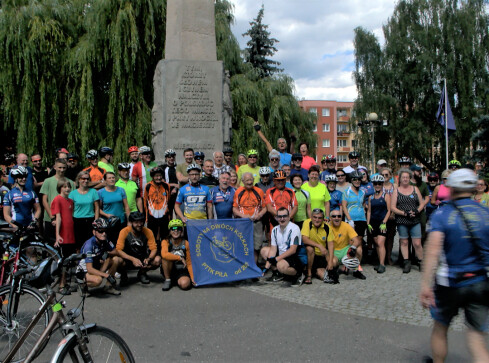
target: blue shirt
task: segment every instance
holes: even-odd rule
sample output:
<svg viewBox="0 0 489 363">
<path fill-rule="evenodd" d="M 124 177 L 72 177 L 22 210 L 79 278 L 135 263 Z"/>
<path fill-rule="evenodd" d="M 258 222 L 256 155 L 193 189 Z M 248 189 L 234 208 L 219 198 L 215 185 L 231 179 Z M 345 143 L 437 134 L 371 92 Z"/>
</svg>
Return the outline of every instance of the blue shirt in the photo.
<svg viewBox="0 0 489 363">
<path fill-rule="evenodd" d="M 353 192 L 351 185 L 343 194 L 343 199 L 341 200 L 346 200 L 348 213 L 350 214 L 351 220 L 356 221 L 366 221 L 366 217 L 363 203 L 365 199 L 365 192 L 360 189 L 358 192 L 358 195 Z"/>
<path fill-rule="evenodd" d="M 21 191 L 18 187 L 14 187 L 4 196 L 3 201 L 3 206 L 11 206 L 11 216 L 14 221 L 24 226 L 28 226 L 32 221 L 34 217 L 34 204 L 39 202 L 37 195 L 32 191 L 26 191 L 28 190 Z"/>
<path fill-rule="evenodd" d="M 81 260 L 80 261 L 77 270 L 87 271 L 86 267 L 86 263 L 98 264 L 101 259 L 103 259 L 103 255 L 107 252 L 111 252 L 115 247 L 113 243 L 107 240 L 103 241 L 98 241 L 94 235 L 84 243 L 80 251 L 81 254 L 86 254 L 86 258 Z"/>
<path fill-rule="evenodd" d="M 100 209 L 105 213 L 113 215 L 119 218 L 121 223 L 124 223 L 126 219 L 125 211 L 123 201 L 125 199 L 127 199 L 126 194 L 124 188 L 116 187 L 115 191 L 111 192 L 107 191 L 105 188 L 100 189 L 98 192 L 100 203 Z"/>
<path fill-rule="evenodd" d="M 191 184 L 187 184 L 180 188 L 177 196 L 176 203 L 183 204 L 184 208 L 183 212 L 186 218 L 191 219 L 207 219 L 207 202 L 212 202 L 212 196 L 208 187 L 204 185 L 200 184 L 197 186 L 192 186 Z"/>
<path fill-rule="evenodd" d="M 28 172 L 25 187 L 24 187 L 26 191 L 30 191 L 34 190 L 34 180 L 32 170 L 32 168 L 28 166 L 26 168 Z M 11 173 L 9 173 L 8 179 L 8 183 L 12 185 L 16 182 L 15 181 L 13 177 L 12 178 Z M 14 169 L 17 165 L 13 167 Z"/>
<path fill-rule="evenodd" d="M 332 175 L 336 175 L 336 170 L 331 171 L 327 170 L 326 170 L 322 172 L 321 172 L 320 176 L 320 180 L 326 182 L 326 176 Z"/>
<path fill-rule="evenodd" d="M 330 211 L 336 210 L 340 210 L 342 202 L 343 194 L 341 191 L 337 190 L 332 191 L 332 192 L 328 190 L 331 198 L 330 201 Z"/>
<path fill-rule="evenodd" d="M 282 152 L 284 153 L 280 153 L 280 165 L 287 165 L 292 166 L 291 163 L 291 154 L 286 152 Z"/>
<path fill-rule="evenodd" d="M 294 168 L 292 168 L 290 174 L 290 176 L 291 178 L 294 174 L 298 174 L 302 175 L 304 183 L 306 181 L 308 181 L 308 171 L 304 168 L 300 168 L 302 169 L 298 170 Z"/>
<path fill-rule="evenodd" d="M 365 193 L 365 198 L 367 198 L 375 193 L 375 190 L 372 183 L 370 182 L 364 184 L 362 183 L 360 186 L 360 190 L 363 190 Z"/>
<path fill-rule="evenodd" d="M 216 186 L 210 190 L 212 196 L 212 200 L 216 213 L 216 219 L 228 219 L 233 218 L 233 214 L 232 210 L 233 206 L 233 201 L 235 192 L 235 188 L 229 186 L 225 193 L 218 187 L 220 186 Z"/>
<path fill-rule="evenodd" d="M 469 285 L 484 280 L 485 276 L 476 277 L 463 281 L 456 281 L 457 276 L 467 272 L 471 273 L 485 270 L 485 266 L 489 266 L 489 209 L 480 205 L 474 201 L 467 198 L 454 201 L 456 205 L 465 212 L 466 219 L 472 229 L 476 238 L 477 248 L 471 240 L 470 234 L 459 211 L 449 202 L 434 212 L 431 217 L 429 230 L 432 232 L 436 231 L 444 233 L 443 249 L 440 258 L 440 264 L 436 274 L 436 281 L 438 285 L 458 287 Z"/>
</svg>

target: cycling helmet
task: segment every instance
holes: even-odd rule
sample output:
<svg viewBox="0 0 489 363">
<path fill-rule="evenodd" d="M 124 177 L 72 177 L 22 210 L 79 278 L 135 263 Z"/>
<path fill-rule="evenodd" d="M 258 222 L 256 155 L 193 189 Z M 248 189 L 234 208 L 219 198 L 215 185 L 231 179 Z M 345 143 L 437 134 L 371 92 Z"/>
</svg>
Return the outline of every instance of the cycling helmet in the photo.
<svg viewBox="0 0 489 363">
<path fill-rule="evenodd" d="M 454 159 L 455 160 L 451 160 L 449 163 L 449 166 L 455 166 L 460 167 L 462 166 L 460 162 L 458 160 Z"/>
<path fill-rule="evenodd" d="M 250 155 L 254 155 L 258 156 L 258 151 L 254 149 L 251 149 L 247 151 L 247 156 L 249 157 Z"/>
<path fill-rule="evenodd" d="M 68 160 L 72 159 L 77 160 L 79 160 L 79 156 L 75 153 L 69 153 L 67 157 Z"/>
<path fill-rule="evenodd" d="M 197 164 L 191 164 L 189 165 L 188 165 L 186 170 L 188 174 L 190 172 L 188 171 L 194 170 L 198 170 L 199 172 L 201 171 L 201 167 Z"/>
<path fill-rule="evenodd" d="M 385 178 L 380 174 L 376 174 L 378 175 L 374 175 L 371 179 L 371 182 L 382 182 L 382 184 L 385 180 Z"/>
<path fill-rule="evenodd" d="M 338 182 L 337 176 L 334 174 L 330 174 L 325 177 L 325 182 Z"/>
<path fill-rule="evenodd" d="M 160 173 L 163 177 L 164 173 L 162 168 L 158 166 L 159 167 L 155 167 L 150 170 L 150 174 L 151 178 L 154 178 L 155 175 L 159 173 L 159 175 Z"/>
<path fill-rule="evenodd" d="M 278 170 L 274 172 L 274 179 L 277 179 L 282 180 L 286 179 L 286 175 L 284 171 L 280 170 Z"/>
<path fill-rule="evenodd" d="M 151 148 L 147 146 L 143 146 L 139 148 L 139 153 L 141 154 L 145 153 L 149 153 L 151 152 Z"/>
<path fill-rule="evenodd" d="M 130 148 L 129 146 L 128 152 L 129 154 L 133 152 L 139 152 L 139 148 L 136 146 L 131 146 Z"/>
<path fill-rule="evenodd" d="M 224 147 L 223 152 L 223 154 L 233 154 L 234 152 L 232 148 L 230 147 Z"/>
<path fill-rule="evenodd" d="M 354 271 L 358 270 L 358 266 L 360 265 L 360 262 L 358 258 L 356 257 L 351 257 L 347 255 L 345 255 L 342 259 L 341 261 L 344 266 L 350 270 Z"/>
<path fill-rule="evenodd" d="M 399 158 L 398 162 L 400 163 L 398 164 L 411 164 L 411 159 L 408 157 L 404 156 L 400 158 Z"/>
<path fill-rule="evenodd" d="M 259 170 L 259 175 L 264 176 L 262 175 L 267 175 L 271 174 L 271 170 L 270 167 L 266 166 L 265 167 L 261 167 Z"/>
<path fill-rule="evenodd" d="M 131 212 L 129 216 L 129 222 L 141 221 L 145 221 L 145 215 L 142 213 L 138 211 L 134 211 L 136 212 Z"/>
<path fill-rule="evenodd" d="M 451 187 L 464 190 L 471 190 L 475 189 L 476 185 L 477 185 L 478 177 L 473 171 L 469 169 L 463 168 L 464 169 L 459 169 L 453 172 L 449 175 L 446 183 L 448 187 Z"/>
<path fill-rule="evenodd" d="M 439 175 L 435 172 L 431 172 L 428 176 L 428 181 L 438 181 L 439 179 Z"/>
<path fill-rule="evenodd" d="M 88 159 L 94 159 L 98 157 L 98 152 L 96 150 L 92 149 L 87 152 L 86 157 Z"/>
<path fill-rule="evenodd" d="M 109 221 L 106 219 L 102 218 L 98 218 L 92 222 L 92 228 L 97 231 L 106 230 L 110 227 Z"/>
<path fill-rule="evenodd" d="M 354 178 L 361 179 L 362 179 L 363 175 L 357 170 L 355 170 L 351 173 L 350 174 L 350 179 Z"/>
<path fill-rule="evenodd" d="M 113 155 L 114 153 L 113 149 L 109 147 L 103 147 L 99 149 L 99 154 L 102 158 L 103 157 L 106 155 Z"/>
<path fill-rule="evenodd" d="M 358 153 L 359 152 L 353 151 L 349 153 L 348 156 L 349 159 L 355 158 L 359 158 L 360 156 L 360 154 Z"/>
<path fill-rule="evenodd" d="M 178 227 L 183 228 L 184 226 L 183 221 L 182 221 L 179 219 L 174 219 L 169 222 L 168 227 L 170 229 L 174 227 Z"/>
<path fill-rule="evenodd" d="M 118 166 L 118 170 L 127 170 L 131 168 L 131 165 L 128 163 L 122 162 L 124 163 L 119 163 Z"/>
<path fill-rule="evenodd" d="M 291 158 L 292 161 L 297 160 L 301 160 L 303 159 L 302 154 L 298 153 L 294 153 Z"/>
<path fill-rule="evenodd" d="M 28 169 L 23 166 L 17 166 L 14 168 L 12 168 L 10 175 L 15 179 L 25 177 L 29 176 L 28 175 Z"/>
<path fill-rule="evenodd" d="M 336 159 L 334 155 L 328 154 L 330 155 L 325 155 L 322 157 L 322 161 L 331 162 L 336 162 Z"/>
<path fill-rule="evenodd" d="M 204 152 L 198 151 L 196 153 L 195 151 L 194 158 L 195 159 L 204 159 L 205 157 L 205 156 Z"/>
<path fill-rule="evenodd" d="M 176 156 L 176 152 L 172 149 L 169 149 L 165 151 L 165 155 L 163 156 L 167 157 L 171 157 L 174 156 L 172 157 Z"/>
</svg>

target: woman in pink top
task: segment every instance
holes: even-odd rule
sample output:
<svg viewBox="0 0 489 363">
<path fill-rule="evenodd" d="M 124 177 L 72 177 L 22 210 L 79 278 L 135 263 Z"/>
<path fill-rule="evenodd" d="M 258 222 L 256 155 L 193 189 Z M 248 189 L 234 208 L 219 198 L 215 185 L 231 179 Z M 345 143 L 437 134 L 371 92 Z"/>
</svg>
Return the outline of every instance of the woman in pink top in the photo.
<svg viewBox="0 0 489 363">
<path fill-rule="evenodd" d="M 304 142 L 299 144 L 299 150 L 302 156 L 303 160 L 302 159 L 301 167 L 309 171 L 309 170 L 312 165 L 316 165 L 316 163 L 315 159 L 309 156 L 308 153 L 308 145 Z"/>
<path fill-rule="evenodd" d="M 445 186 L 445 183 L 447 179 L 451 172 L 450 170 L 445 170 L 442 174 L 442 182 L 440 185 L 436 186 L 434 190 L 432 195 L 431 204 L 437 206 L 441 204 L 442 202 L 450 200 L 450 192 L 449 188 Z"/>
</svg>

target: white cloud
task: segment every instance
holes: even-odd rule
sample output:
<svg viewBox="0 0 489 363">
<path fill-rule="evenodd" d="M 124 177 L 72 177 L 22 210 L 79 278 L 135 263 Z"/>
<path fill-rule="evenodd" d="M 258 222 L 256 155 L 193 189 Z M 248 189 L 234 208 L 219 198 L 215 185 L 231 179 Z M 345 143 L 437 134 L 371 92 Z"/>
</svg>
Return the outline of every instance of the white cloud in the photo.
<svg viewBox="0 0 489 363">
<path fill-rule="evenodd" d="M 326 1 L 322 0 L 230 0 L 235 6 L 235 23 L 232 29 L 243 49 L 248 39 L 241 35 L 250 27 L 249 23 L 256 17 L 263 2 L 265 9 L 263 23 L 268 25 L 271 36 L 281 41 L 276 45 L 278 51 L 273 59 L 280 61 L 284 71 L 295 79 L 297 97 L 309 99 L 324 99 L 342 101 L 353 101 L 357 94 L 351 72 L 354 68 L 353 44 L 354 28 L 361 26 L 374 33 L 382 43 L 382 25 L 386 23 L 394 8 L 394 0 L 363 1 L 358 0 Z"/>
</svg>

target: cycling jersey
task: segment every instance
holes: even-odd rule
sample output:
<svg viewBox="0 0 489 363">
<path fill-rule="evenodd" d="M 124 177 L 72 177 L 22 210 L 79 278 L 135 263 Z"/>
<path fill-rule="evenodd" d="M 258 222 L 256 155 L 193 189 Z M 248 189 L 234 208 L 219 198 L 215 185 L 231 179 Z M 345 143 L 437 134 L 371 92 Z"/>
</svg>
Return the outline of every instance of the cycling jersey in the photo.
<svg viewBox="0 0 489 363">
<path fill-rule="evenodd" d="M 189 244 L 187 240 L 183 241 L 179 245 L 174 244 L 171 240 L 162 240 L 161 245 L 161 257 L 165 260 L 174 262 L 174 263 L 179 261 L 182 254 L 185 259 L 186 263 L 186 267 L 188 271 L 192 281 L 193 281 L 193 272 Z"/>
<path fill-rule="evenodd" d="M 84 243 L 80 251 L 81 254 L 86 254 L 86 258 L 81 260 L 80 261 L 77 268 L 78 271 L 82 270 L 87 272 L 86 264 L 91 263 L 97 266 L 103 258 L 106 252 L 110 252 L 116 248 L 113 243 L 107 240 L 103 241 L 97 241 L 96 237 L 94 236 L 88 240 Z"/>
<path fill-rule="evenodd" d="M 239 167 L 237 175 L 238 175 L 238 182 L 240 186 L 243 186 L 242 177 L 243 173 L 250 172 L 253 176 L 254 180 L 253 184 L 257 184 L 260 180 L 259 171 L 260 167 L 259 166 L 255 166 L 254 168 L 251 167 L 247 164 L 246 164 Z"/>
<path fill-rule="evenodd" d="M 180 188 L 177 196 L 176 203 L 180 205 L 183 204 L 184 208 L 184 216 L 189 219 L 207 219 L 207 203 L 212 201 L 212 197 L 209 189 L 207 186 L 199 184 L 198 186 L 194 186 L 190 184 L 187 184 Z"/>
<path fill-rule="evenodd" d="M 279 152 L 280 154 L 280 164 L 281 166 L 286 165 L 291 165 L 291 159 L 292 155 L 290 153 L 284 152 Z"/>
<path fill-rule="evenodd" d="M 328 189 L 331 198 L 330 201 L 330 211 L 336 210 L 340 210 L 341 209 L 343 194 L 342 192 L 338 190 L 330 191 Z"/>
<path fill-rule="evenodd" d="M 300 188 L 307 191 L 310 193 L 311 203 L 311 209 L 315 209 L 318 208 L 325 212 L 325 203 L 331 199 L 330 195 L 325 184 L 319 183 L 314 187 L 310 186 L 308 182 L 305 182 Z"/>
<path fill-rule="evenodd" d="M 153 180 L 152 179 L 150 175 L 150 170 L 153 168 L 158 166 L 155 162 L 151 162 L 147 165 L 142 166 L 144 165 L 143 164 L 140 160 L 139 162 L 135 164 L 132 170 L 131 178 L 136 182 L 139 187 L 142 192 L 143 190 L 143 198 L 145 189 L 147 183 L 148 183 Z"/>
<path fill-rule="evenodd" d="M 114 173 L 115 171 L 113 165 L 106 163 L 102 161 L 99 161 L 97 166 L 103 169 L 107 172 L 111 172 Z"/>
<path fill-rule="evenodd" d="M 232 187 L 228 187 L 226 191 L 224 192 L 217 186 L 211 189 L 212 200 L 216 213 L 216 219 L 228 219 L 233 218 L 233 214 L 232 210 L 233 206 L 233 201 L 235 193 L 235 189 Z"/>
<path fill-rule="evenodd" d="M 147 258 L 149 255 L 148 250 L 153 251 L 157 249 L 155 238 L 153 232 L 149 229 L 143 226 L 141 233 L 136 234 L 130 225 L 121 230 L 118 238 L 116 248 L 117 250 L 126 252 L 128 255 L 142 259 Z"/>
<path fill-rule="evenodd" d="M 130 211 L 133 212 L 138 211 L 137 203 L 137 199 L 141 197 L 139 188 L 135 182 L 129 179 L 126 183 L 123 179 L 119 179 L 116 183 L 115 185 L 125 190 L 128 204 L 129 206 Z"/>
<path fill-rule="evenodd" d="M 152 181 L 146 185 L 144 196 L 144 203 L 146 207 L 147 214 L 155 218 L 161 218 L 165 216 L 168 212 L 168 206 L 170 191 L 170 187 L 166 182 L 162 181 L 159 185 Z"/>
<path fill-rule="evenodd" d="M 82 170 L 84 171 L 88 171 L 89 173 L 91 182 L 98 182 L 103 180 L 106 171 L 102 168 L 97 166 L 97 167 L 90 166 Z"/>
<path fill-rule="evenodd" d="M 26 168 L 28 172 L 27 178 L 26 179 L 26 183 L 24 187 L 26 191 L 33 191 L 34 189 L 34 183 L 33 170 L 31 167 L 27 166 Z M 12 178 L 11 173 L 9 173 L 8 180 L 7 182 L 12 185 L 16 184 L 15 183 L 15 180 Z M 11 170 L 16 167 L 19 165 L 15 165 Z"/>
<path fill-rule="evenodd" d="M 272 204 L 273 209 L 277 210 L 282 207 L 286 208 L 290 212 L 298 203 L 294 191 L 288 188 L 284 188 L 283 190 L 279 190 L 276 186 L 267 191 L 265 198 L 265 205 Z"/>
<path fill-rule="evenodd" d="M 271 246 L 277 246 L 278 250 L 278 255 L 282 255 L 284 253 L 293 245 L 299 246 L 302 244 L 300 228 L 295 224 L 293 222 L 289 222 L 283 231 L 280 225 L 275 226 L 272 230 L 271 235 Z"/>
<path fill-rule="evenodd" d="M 320 176 L 320 180 L 324 182 L 326 182 L 326 177 L 330 175 L 336 175 L 336 170 L 334 169 L 330 170 L 328 169 L 321 172 Z"/>
<path fill-rule="evenodd" d="M 375 190 L 372 183 L 370 182 L 366 182 L 368 183 L 362 183 L 360 186 L 360 190 L 363 190 L 365 193 L 365 198 L 367 198 L 375 193 Z"/>
<path fill-rule="evenodd" d="M 297 212 L 294 216 L 294 222 L 301 222 L 307 219 L 307 204 L 311 204 L 310 196 L 309 192 L 305 191 L 306 190 L 298 189 L 294 188 L 295 194 L 298 204 L 298 208 Z"/>
<path fill-rule="evenodd" d="M 257 187 L 253 187 L 249 190 L 244 187 L 239 187 L 236 191 L 234 196 L 233 207 L 238 208 L 240 212 L 250 217 L 254 214 L 258 214 L 265 205 L 264 203 L 265 197 L 262 191 Z"/>
<path fill-rule="evenodd" d="M 335 240 L 335 236 L 328 226 L 324 221 L 319 227 L 315 227 L 311 219 L 306 219 L 303 224 L 301 231 L 301 234 L 308 237 L 313 241 L 327 248 L 327 242 L 332 242 Z M 315 255 L 320 256 L 322 255 L 318 247 L 314 247 Z"/>
<path fill-rule="evenodd" d="M 347 209 L 350 216 L 351 220 L 356 221 L 366 221 L 366 217 L 363 203 L 365 199 L 365 192 L 360 189 L 357 195 L 350 186 L 343 194 L 343 198 L 347 203 Z"/>
<path fill-rule="evenodd" d="M 334 250 L 341 250 L 350 245 L 350 241 L 354 238 L 358 236 L 354 228 L 349 225 L 349 224 L 345 222 L 341 222 L 339 226 L 335 227 L 332 223 L 328 224 L 335 237 L 334 244 Z"/>
<path fill-rule="evenodd" d="M 11 191 L 6 194 L 3 200 L 3 206 L 11 206 L 11 216 L 14 221 L 24 226 L 28 226 L 32 221 L 34 217 L 34 204 L 39 202 L 37 195 L 32 191 L 22 191 L 17 187 L 13 187 Z"/>
</svg>

